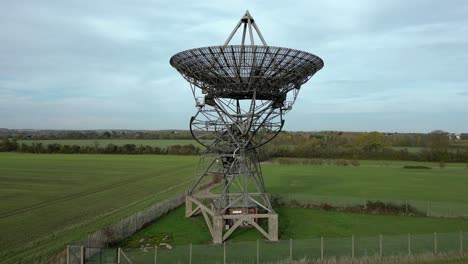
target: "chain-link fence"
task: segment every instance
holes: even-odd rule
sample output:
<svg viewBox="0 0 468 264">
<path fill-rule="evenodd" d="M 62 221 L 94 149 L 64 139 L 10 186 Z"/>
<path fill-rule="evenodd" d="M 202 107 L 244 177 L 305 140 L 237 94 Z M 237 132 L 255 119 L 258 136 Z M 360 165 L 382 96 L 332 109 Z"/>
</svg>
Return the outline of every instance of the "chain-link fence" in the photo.
<svg viewBox="0 0 468 264">
<path fill-rule="evenodd" d="M 120 241 L 130 236 L 143 227 L 167 213 L 167 212 L 180 206 L 185 202 L 185 194 L 182 194 L 158 203 L 146 209 L 128 216 L 115 224 L 99 230 L 93 233 L 88 234 L 87 237 L 74 243 L 76 245 L 83 245 L 87 248 L 98 247 L 104 247 L 109 244 Z"/>
<path fill-rule="evenodd" d="M 384 214 L 387 209 L 389 213 L 396 212 L 403 214 L 420 214 L 435 217 L 462 218 L 468 218 L 468 203 L 434 202 L 436 201 L 405 200 L 370 198 L 347 197 L 341 196 L 324 196 L 308 194 L 294 193 L 276 193 L 271 195 L 273 202 L 278 206 L 285 206 L 289 207 L 300 206 L 311 206 L 311 207 L 324 205 L 328 205 L 336 207 L 355 207 L 356 210 L 366 210 L 366 207 L 370 202 L 374 204 L 378 202 L 381 208 L 377 208 Z"/>
<path fill-rule="evenodd" d="M 275 242 L 257 240 L 231 243 L 225 243 L 221 245 L 204 244 L 200 245 L 191 245 L 135 248 L 91 248 L 76 246 L 71 246 L 67 248 L 68 255 L 67 264 L 84 263 L 102 264 L 108 263 L 215 263 L 285 263 L 295 260 L 357 259 L 404 256 L 413 256 L 430 254 L 434 256 L 452 254 L 465 254 L 464 241 L 468 241 L 468 232 L 460 232 L 450 233 L 415 234 L 395 235 L 383 235 L 363 237 L 326 237 L 303 240 L 282 240 Z"/>
</svg>

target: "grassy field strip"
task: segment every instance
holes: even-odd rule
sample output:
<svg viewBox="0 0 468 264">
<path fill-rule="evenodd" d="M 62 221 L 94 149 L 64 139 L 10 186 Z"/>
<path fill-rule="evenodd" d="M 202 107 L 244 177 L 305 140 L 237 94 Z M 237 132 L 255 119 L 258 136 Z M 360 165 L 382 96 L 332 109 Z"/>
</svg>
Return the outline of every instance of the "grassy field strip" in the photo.
<svg viewBox="0 0 468 264">
<path fill-rule="evenodd" d="M 440 233 L 456 233 L 463 230 L 468 242 L 468 219 L 452 219 L 425 217 L 389 215 L 377 215 L 361 213 L 322 211 L 318 209 L 290 208 L 283 207 L 274 209 L 279 215 L 279 235 L 282 240 L 294 239 L 301 240 L 314 239 L 322 237 L 335 238 L 349 238 L 353 235 L 361 237 L 384 235 L 394 236 L 401 235 L 406 237 L 409 233 L 413 235 Z M 151 238 L 155 241 L 166 242 L 172 245 L 181 245 L 210 243 L 211 236 L 202 216 L 184 218 L 184 207 L 180 207 L 166 215 L 153 224 L 140 231 L 123 243 L 121 247 L 138 248 L 144 242 L 140 242 L 142 238 Z M 255 230 L 246 228 L 237 230 L 231 236 L 229 242 L 263 240 L 263 236 Z M 169 237 L 165 241 L 161 239 L 165 237 Z"/>
<path fill-rule="evenodd" d="M 354 197 L 364 199 L 371 197 L 382 200 L 419 201 L 427 201 L 468 204 L 468 198 L 466 194 L 468 183 L 468 170 L 421 170 L 397 168 L 375 167 L 348 167 L 334 166 L 266 165 L 262 167 L 267 191 L 271 193 L 294 193 L 333 197 Z"/>
<path fill-rule="evenodd" d="M 39 256 L 44 256 L 49 254 L 52 252 L 58 252 L 64 249 L 64 245 L 66 245 L 83 238 L 83 234 L 86 234 L 95 231 L 95 229 L 102 228 L 112 224 L 125 217 L 129 212 L 133 212 L 135 208 L 143 208 L 148 206 L 141 206 L 144 205 L 152 205 L 147 201 L 153 201 L 155 197 L 160 201 L 167 198 L 167 195 L 161 196 L 163 194 L 178 192 L 183 192 L 187 188 L 186 184 L 192 180 L 187 180 L 160 192 L 153 197 L 146 198 L 128 205 L 127 207 L 111 211 L 88 219 L 75 225 L 68 226 L 62 230 L 58 230 L 47 236 L 28 243 L 19 250 L 15 250 L 11 252 L 4 252 L 0 254 L 4 260 L 15 264 L 18 261 L 33 261 Z M 91 225 L 94 223 L 99 223 L 96 225 Z M 89 228 L 89 226 L 93 226 L 95 228 Z"/>
<path fill-rule="evenodd" d="M 83 234 L 86 234 L 92 232 L 97 228 L 102 228 L 112 224 L 125 217 L 129 213 L 122 214 L 122 212 L 128 211 L 127 209 L 133 206 L 137 206 L 141 202 L 135 202 L 134 204 L 130 204 L 127 208 L 116 210 L 90 219 L 85 223 L 80 223 L 75 226 L 70 226 L 63 230 L 55 232 L 47 237 L 30 243 L 18 250 L 2 253 L 0 256 L 4 259 L 5 263 L 16 263 L 20 261 L 25 261 L 27 262 L 37 260 L 38 256 L 45 256 L 54 252 L 58 252 L 64 249 L 64 245 L 66 245 L 83 238 Z M 85 227 L 97 222 L 99 225 L 92 225 L 96 228 L 91 229 Z M 117 214 L 122 215 L 120 218 L 112 217 Z M 185 190 L 186 186 L 184 188 L 176 190 L 181 192 Z M 157 197 L 161 200 L 169 197 Z M 101 220 L 105 219 L 105 221 Z"/>
<path fill-rule="evenodd" d="M 58 198 L 52 201 L 45 202 L 31 205 L 30 207 L 23 208 L 13 211 L 0 214 L 0 219 L 1 219 L 19 214 L 33 210 L 39 209 L 48 206 L 62 202 L 81 197 L 88 195 L 92 195 L 100 192 L 109 190 L 118 187 L 132 183 L 150 178 L 155 176 L 144 176 L 142 177 L 135 178 L 120 182 L 114 184 L 106 185 L 93 189 L 79 193 L 77 193 L 67 196 Z M 178 168 L 178 169 L 182 169 L 191 167 L 191 165 L 186 165 Z M 162 171 L 162 173 L 167 173 L 171 171 Z"/>
<path fill-rule="evenodd" d="M 149 201 L 153 201 L 155 197 L 156 198 L 167 198 L 167 196 L 162 196 L 165 194 L 173 194 L 175 190 L 177 194 L 178 190 L 179 191 L 185 190 L 188 185 L 193 179 L 189 179 L 178 183 L 156 193 L 151 196 L 146 197 L 140 200 L 130 203 L 124 207 L 123 207 L 110 211 L 88 218 L 84 221 L 71 225 L 67 226 L 62 229 L 55 230 L 48 235 L 40 238 L 34 241 L 27 242 L 30 244 L 35 244 L 39 242 L 49 238 L 58 236 L 62 232 L 78 228 L 89 224 L 97 221 L 98 220 L 103 220 L 107 219 L 107 222 L 114 222 L 109 220 L 109 216 L 115 215 L 115 214 L 126 211 L 130 208 L 134 209 L 136 207 L 140 208 L 145 206 L 141 205 L 150 205 Z M 168 176 L 174 175 L 177 172 L 168 173 Z"/>
<path fill-rule="evenodd" d="M 61 250 L 65 244 L 81 238 L 86 234 L 150 206 L 177 193 L 184 192 L 193 179 L 196 157 L 155 156 L 139 157 L 128 155 L 65 155 L 4 154 L 0 156 L 0 198 L 10 203 L 2 203 L 0 210 L 1 214 L 10 214 L 14 211 L 21 213 L 0 219 L 0 226 L 7 227 L 0 231 L 0 251 L 9 250 L 1 255 L 12 257 L 12 251 L 23 257 L 38 256 L 33 252 L 47 253 L 51 250 Z M 33 173 L 10 170 L 14 168 L 35 168 Z M 51 168 L 69 171 L 64 176 L 62 172 L 50 172 Z M 28 211 L 24 209 L 34 209 L 29 205 L 35 203 L 35 209 Z M 17 175 L 19 179 L 12 181 Z"/>
</svg>

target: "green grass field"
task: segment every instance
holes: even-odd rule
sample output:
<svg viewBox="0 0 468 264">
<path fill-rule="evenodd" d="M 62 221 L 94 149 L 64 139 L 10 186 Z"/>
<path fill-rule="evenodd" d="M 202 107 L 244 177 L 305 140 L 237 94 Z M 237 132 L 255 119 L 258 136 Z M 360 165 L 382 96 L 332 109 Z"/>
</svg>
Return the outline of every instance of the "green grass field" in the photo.
<svg viewBox="0 0 468 264">
<path fill-rule="evenodd" d="M 95 146 L 104 147 L 108 145 L 108 144 L 112 144 L 121 146 L 127 144 L 143 145 L 144 146 L 148 145 L 152 147 L 159 147 L 163 148 L 174 145 L 187 145 L 191 144 L 195 146 L 201 146 L 197 141 L 189 139 L 185 140 L 177 139 L 171 140 L 173 139 L 59 139 L 55 140 L 18 140 L 19 145 L 23 143 L 30 145 L 34 143 L 41 143 L 45 145 L 57 143 L 63 145 Z"/>
<path fill-rule="evenodd" d="M 437 232 L 438 242 L 438 252 L 452 252 L 459 249 L 459 230 L 468 230 L 468 219 L 449 219 L 425 217 L 393 216 L 338 212 L 325 212 L 315 209 L 291 208 L 277 208 L 279 220 L 280 241 L 273 243 L 265 241 L 261 234 L 253 229 L 241 229 L 236 231 L 226 243 L 226 256 L 228 263 L 255 263 L 257 242 L 260 262 L 275 263 L 279 260 L 287 260 L 292 251 L 293 259 L 316 259 L 320 257 L 320 241 L 323 236 L 325 257 L 351 257 L 352 236 L 354 236 L 356 257 L 374 256 L 379 254 L 379 238 L 382 234 L 383 256 L 407 255 L 408 234 L 411 234 L 412 244 L 412 254 L 430 254 L 434 249 L 434 232 Z M 154 256 L 153 251 L 139 250 L 142 246 L 151 247 L 163 243 L 170 244 L 174 248 L 170 250 L 159 249 L 158 254 L 159 260 L 165 263 L 187 263 L 189 256 L 189 244 L 193 243 L 192 254 L 195 263 L 203 263 L 208 260 L 212 263 L 223 259 L 223 246 L 209 245 L 210 239 L 209 232 L 202 216 L 184 218 L 184 208 L 180 207 L 164 216 L 155 223 L 140 231 L 120 245 L 131 259 L 140 263 L 149 262 Z M 463 232 L 464 239 L 468 239 L 468 232 Z M 458 263 L 438 261 L 429 263 Z"/>
<path fill-rule="evenodd" d="M 10 262 L 27 257 L 33 258 L 63 248 L 66 244 L 83 237 L 89 232 L 113 222 L 186 189 L 195 174 L 198 157 L 191 156 L 139 155 L 20 154 L 16 153 L 0 153 L 0 235 L 0 258 L 13 257 Z M 403 169 L 395 161 L 392 166 L 379 165 L 379 161 L 361 161 L 362 167 L 286 165 L 264 164 L 263 170 L 268 191 L 272 193 L 288 193 L 329 196 L 442 201 L 452 203 L 467 203 L 466 190 L 468 183 L 468 171 L 459 165 L 447 169 L 415 170 Z M 310 230 L 305 235 L 316 236 L 320 230 L 337 235 L 348 235 L 359 230 L 359 223 L 377 224 L 373 231 L 384 232 L 388 227 L 391 232 L 405 232 L 410 229 L 399 229 L 384 215 L 382 219 L 366 215 L 325 213 L 313 210 L 298 213 L 293 209 L 279 209 L 284 237 L 296 237 L 295 225 L 311 225 Z M 465 220 L 430 219 L 408 218 L 397 217 L 392 220 L 406 224 L 418 232 L 448 231 L 468 227 Z M 193 222 L 189 233 L 185 227 L 187 219 L 178 216 L 160 222 L 168 221 L 173 225 L 163 228 L 167 232 L 179 233 L 186 238 L 176 243 L 203 242 L 210 240 L 204 223 Z M 256 239 L 259 234 L 246 230 L 233 235 L 234 240 Z M 316 220 L 329 224 L 330 229 L 323 229 Z M 303 222 L 294 222 L 296 218 L 304 218 Z"/>
<path fill-rule="evenodd" d="M 190 156 L 162 156 L 146 155 L 142 156 L 122 155 L 63 155 L 59 154 L 47 155 L 0 153 L 0 215 L 0 259 L 4 260 L 8 257 L 15 257 L 11 262 L 28 257 L 32 258 L 54 250 L 63 249 L 64 245 L 87 235 L 87 233 L 120 219 L 168 197 L 184 191 L 193 177 L 198 159 Z"/>
<path fill-rule="evenodd" d="M 372 167 L 312 166 L 290 165 L 285 166 L 277 165 L 268 165 L 262 167 L 267 190 L 271 193 L 288 193 L 365 198 L 372 198 L 381 199 L 434 201 L 460 203 L 468 203 L 468 198 L 466 194 L 468 183 L 468 170 L 463 168 L 453 169 L 432 169 L 428 170 L 408 169 L 397 167 Z"/>
<path fill-rule="evenodd" d="M 275 208 L 279 216 L 279 240 L 297 239 L 301 240 L 324 237 L 336 237 L 367 236 L 411 234 L 425 234 L 455 232 L 462 230 L 468 231 L 468 219 L 448 219 L 427 217 L 380 215 L 324 211 L 316 209 L 290 208 Z M 164 216 L 155 223 L 140 231 L 123 243 L 122 247 L 139 247 L 141 238 L 152 238 L 157 242 L 162 242 L 161 238 L 168 237 L 165 241 L 174 245 L 185 245 L 190 243 L 197 244 L 208 243 L 211 239 L 208 229 L 201 215 L 186 219 L 184 215 L 185 210 L 183 206 Z M 254 229 L 239 229 L 229 238 L 230 242 L 264 239 L 262 235 Z"/>
</svg>

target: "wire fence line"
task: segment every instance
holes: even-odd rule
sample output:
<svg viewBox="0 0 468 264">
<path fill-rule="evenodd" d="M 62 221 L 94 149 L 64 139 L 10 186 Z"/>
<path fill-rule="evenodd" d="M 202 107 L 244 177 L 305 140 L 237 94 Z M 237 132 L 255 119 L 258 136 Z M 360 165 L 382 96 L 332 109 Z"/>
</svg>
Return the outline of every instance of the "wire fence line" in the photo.
<svg viewBox="0 0 468 264">
<path fill-rule="evenodd" d="M 390 211 L 387 213 L 396 213 L 392 211 L 397 207 L 397 213 L 411 215 L 416 211 L 431 217 L 468 217 L 468 204 L 463 204 L 426 201 L 402 200 L 387 200 L 367 198 L 328 196 L 294 193 L 272 194 L 272 200 L 277 206 L 296 207 L 319 207 L 325 204 L 346 209 L 353 207 L 364 210 L 369 201 L 379 201 Z M 132 215 L 111 226 L 101 229 L 74 243 L 73 249 L 84 247 L 85 260 L 95 259 L 98 254 L 102 260 L 115 255 L 115 249 L 107 249 L 107 245 L 123 240 L 151 222 L 183 204 L 185 200 L 185 194 L 180 194 L 172 198 L 158 203 L 146 209 Z M 360 248 L 364 248 L 365 255 L 375 256 L 375 247 L 378 243 L 369 238 L 355 237 L 356 241 L 361 242 L 355 245 L 356 257 Z M 349 243 L 344 242 L 341 238 L 327 238 L 324 243 L 333 243 L 334 247 L 326 249 L 325 255 L 329 254 L 334 257 L 344 257 L 339 254 L 332 254 L 343 252 L 343 248 L 349 247 Z M 171 259 L 170 255 L 187 256 L 182 245 L 172 250 L 167 251 L 160 249 L 160 258 L 167 260 Z M 239 248 L 239 256 L 243 256 L 243 252 L 251 248 L 242 249 L 242 243 L 230 244 L 230 250 L 236 252 L 235 248 Z M 129 255 L 134 257 L 133 253 L 142 251 L 138 249 L 126 249 L 121 251 L 123 256 Z M 403 245 L 399 242 L 394 242 L 394 237 L 387 241 L 387 251 L 389 246 L 397 247 Z M 267 242 L 258 242 L 267 249 L 272 248 L 282 248 L 277 245 L 273 246 Z M 196 259 L 197 250 L 208 245 L 193 245 L 194 255 Z M 294 243 L 308 245 L 303 247 L 305 251 L 312 243 L 302 242 L 294 239 Z M 414 237 L 414 241 L 429 241 L 421 238 L 422 234 Z M 71 254 L 72 258 L 78 254 L 75 249 Z M 266 258 L 272 254 L 262 252 Z M 273 255 L 277 255 L 278 250 L 273 250 Z M 147 247 L 144 251 L 151 251 Z M 281 244 L 286 242 L 276 242 Z"/>
<path fill-rule="evenodd" d="M 168 199 L 160 202 L 150 207 L 124 218 L 115 224 L 109 226 L 89 234 L 84 238 L 74 243 L 76 245 L 82 245 L 88 247 L 104 247 L 110 244 L 123 240 L 138 231 L 138 230 L 164 215 L 169 211 L 178 207 L 185 202 L 185 194 L 180 194 Z"/>
<path fill-rule="evenodd" d="M 182 205 L 185 201 L 185 193 L 181 193 L 157 203 L 145 209 L 135 213 L 123 219 L 116 223 L 103 228 L 89 234 L 82 239 L 74 242 L 63 251 L 57 253 L 57 254 L 47 257 L 45 263 L 59 264 L 68 263 L 94 263 L 92 262 L 87 262 L 98 253 L 106 252 L 106 248 L 108 245 L 122 241 L 132 235 L 145 226 L 164 215 L 169 211 Z M 107 256 L 107 252 L 103 255 Z M 108 262 L 112 264 L 116 262 Z"/>
<path fill-rule="evenodd" d="M 88 234 L 87 236 L 80 240 L 74 242 L 73 245 L 77 245 L 84 246 L 88 248 L 95 247 L 105 247 L 111 244 L 119 242 L 132 235 L 145 226 L 153 222 L 169 212 L 169 211 L 177 208 L 185 203 L 185 198 L 186 194 L 182 192 L 164 200 L 122 219 L 118 222 Z M 200 188 L 201 191 L 212 186 L 212 182 L 204 183 Z"/>
<path fill-rule="evenodd" d="M 412 200 L 385 199 L 375 198 L 345 197 L 347 196 L 326 196 L 298 193 L 274 193 L 272 196 L 272 201 L 276 206 L 297 207 L 301 207 L 327 205 L 344 208 L 351 207 L 362 206 L 363 211 L 370 202 L 380 202 L 383 207 L 382 211 L 388 210 L 390 214 L 392 209 L 397 210 L 400 214 L 412 214 L 417 213 L 428 216 L 435 217 L 460 218 L 468 218 L 468 203 L 457 203 L 447 202 Z"/>
<path fill-rule="evenodd" d="M 411 256 L 428 255 L 437 256 L 450 254 L 457 255 L 463 255 L 467 252 L 463 243 L 468 240 L 468 233 L 460 231 L 451 233 L 416 234 L 396 235 L 384 235 L 361 237 L 343 237 L 331 238 L 325 237 L 302 240 L 281 240 L 277 242 L 261 241 L 249 241 L 230 243 L 225 243 L 221 245 L 205 244 L 200 245 L 192 244 L 180 246 L 165 247 L 119 248 L 96 248 L 80 246 L 68 246 L 67 251 L 67 263 L 72 264 L 91 263 L 95 264 L 114 263 L 124 264 L 131 263 L 245 263 L 287 263 L 300 260 L 314 261 L 332 259 L 358 259 L 379 258 L 401 256 Z"/>
</svg>

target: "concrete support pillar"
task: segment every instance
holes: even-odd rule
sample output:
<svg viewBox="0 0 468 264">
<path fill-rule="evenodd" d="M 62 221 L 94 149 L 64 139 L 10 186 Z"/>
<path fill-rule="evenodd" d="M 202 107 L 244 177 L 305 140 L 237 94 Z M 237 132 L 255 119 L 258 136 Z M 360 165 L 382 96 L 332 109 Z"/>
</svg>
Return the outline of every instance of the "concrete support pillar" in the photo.
<svg viewBox="0 0 468 264">
<path fill-rule="evenodd" d="M 186 217 L 190 217 L 192 212 L 192 202 L 191 197 L 187 195 L 186 197 L 185 195 L 185 215 Z"/>
<path fill-rule="evenodd" d="M 212 227 L 213 234 L 212 232 L 213 239 L 213 243 L 215 244 L 219 244 L 223 243 L 223 220 L 222 216 L 213 216 L 213 229 Z"/>
<path fill-rule="evenodd" d="M 278 215 L 276 214 L 270 214 L 270 216 L 268 218 L 268 233 L 270 237 L 270 241 L 278 241 Z"/>
</svg>

